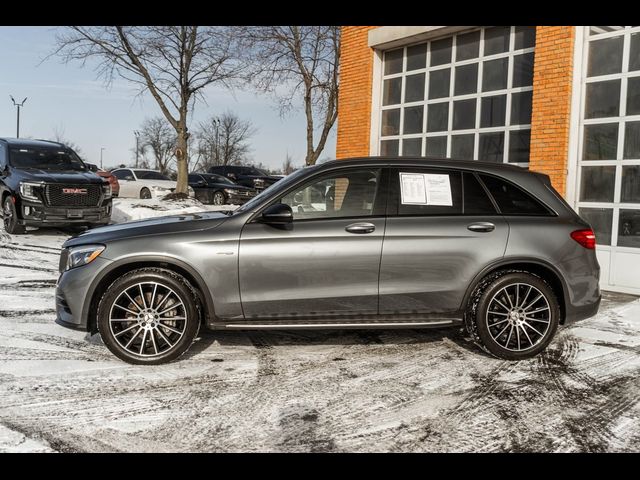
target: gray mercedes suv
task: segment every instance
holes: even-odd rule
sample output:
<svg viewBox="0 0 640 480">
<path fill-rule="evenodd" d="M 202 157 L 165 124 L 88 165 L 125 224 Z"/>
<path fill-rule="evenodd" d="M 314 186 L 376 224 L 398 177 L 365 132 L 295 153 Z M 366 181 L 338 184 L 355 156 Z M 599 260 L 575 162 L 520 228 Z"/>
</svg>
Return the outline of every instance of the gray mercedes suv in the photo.
<svg viewBox="0 0 640 480">
<path fill-rule="evenodd" d="M 547 176 L 514 166 L 468 161 L 379 157 L 336 161 L 301 169 L 273 185 L 232 213 L 207 212 L 150 219 L 94 229 L 67 240 L 62 249 L 56 299 L 57 321 L 63 325 L 100 333 L 106 346 L 123 361 L 140 364 L 159 364 L 176 358 L 189 348 L 202 325 L 215 329 L 381 328 L 465 326 L 473 340 L 496 357 L 513 360 L 531 357 L 546 348 L 560 325 L 595 315 L 600 304 L 599 275 L 594 232 L 553 189 Z"/>
</svg>

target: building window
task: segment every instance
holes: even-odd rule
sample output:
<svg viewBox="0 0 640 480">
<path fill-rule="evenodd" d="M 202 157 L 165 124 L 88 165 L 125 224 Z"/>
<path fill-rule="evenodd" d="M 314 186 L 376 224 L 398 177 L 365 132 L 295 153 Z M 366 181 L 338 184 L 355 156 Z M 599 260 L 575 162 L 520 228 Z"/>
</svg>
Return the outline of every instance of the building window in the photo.
<svg viewBox="0 0 640 480">
<path fill-rule="evenodd" d="M 580 213 L 595 229 L 597 243 L 608 248 L 624 247 L 640 249 L 640 26 L 592 26 L 587 28 L 582 86 L 581 141 L 578 162 L 579 186 L 577 204 Z"/>
<path fill-rule="evenodd" d="M 535 26 L 513 26 L 509 27 L 485 27 L 420 44 L 384 52 L 383 60 L 382 97 L 380 101 L 380 155 L 390 155 L 445 157 L 511 163 L 527 167 L 529 162 L 535 35 Z M 602 97 L 607 92 L 602 90 L 593 106 L 593 111 L 611 111 L 612 107 Z"/>
</svg>

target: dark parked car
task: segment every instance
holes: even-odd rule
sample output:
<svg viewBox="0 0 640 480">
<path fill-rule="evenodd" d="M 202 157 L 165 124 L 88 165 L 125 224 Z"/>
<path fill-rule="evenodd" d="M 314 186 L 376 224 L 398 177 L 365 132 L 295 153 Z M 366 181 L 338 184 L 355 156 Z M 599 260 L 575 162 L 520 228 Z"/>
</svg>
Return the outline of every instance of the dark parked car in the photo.
<svg viewBox="0 0 640 480">
<path fill-rule="evenodd" d="M 195 192 L 195 198 L 203 203 L 216 205 L 233 204 L 240 205 L 252 198 L 257 194 L 256 189 L 236 184 L 226 177 L 220 175 L 203 173 L 189 174 L 188 178 L 188 182 Z"/>
<path fill-rule="evenodd" d="M 548 176 L 514 166 L 482 162 L 401 158 L 369 158 L 331 162 L 298 170 L 228 215 L 216 212 L 174 216 L 97 229 L 68 240 L 63 247 L 57 291 L 57 319 L 61 324 L 100 333 L 106 345 L 116 356 L 131 363 L 158 364 L 174 359 L 188 349 L 201 326 L 225 329 L 242 329 L 438 327 L 464 325 L 474 340 L 491 354 L 509 360 L 528 358 L 542 351 L 551 341 L 559 325 L 595 315 L 601 299 L 594 232 L 553 189 Z"/>
<path fill-rule="evenodd" d="M 281 179 L 283 177 L 270 175 L 260 169 L 249 166 L 242 166 L 224 165 L 222 166 L 214 166 L 209 169 L 208 173 L 224 176 L 230 179 L 236 184 L 257 189 L 258 190 L 262 190 L 272 185 Z"/>
<path fill-rule="evenodd" d="M 110 172 L 99 168 L 97 165 L 88 163 L 85 162 L 90 171 L 94 172 L 99 176 L 108 180 L 112 190 L 112 196 L 117 197 L 119 193 L 119 183 L 117 178 Z"/>
<path fill-rule="evenodd" d="M 90 171 L 73 150 L 60 143 L 40 140 L 0 138 L 0 194 L 4 227 L 7 232 L 13 234 L 25 233 L 25 226 L 55 226 L 59 227 L 78 226 L 100 226 L 109 223 L 112 207 L 111 188 L 107 180 Z"/>
</svg>

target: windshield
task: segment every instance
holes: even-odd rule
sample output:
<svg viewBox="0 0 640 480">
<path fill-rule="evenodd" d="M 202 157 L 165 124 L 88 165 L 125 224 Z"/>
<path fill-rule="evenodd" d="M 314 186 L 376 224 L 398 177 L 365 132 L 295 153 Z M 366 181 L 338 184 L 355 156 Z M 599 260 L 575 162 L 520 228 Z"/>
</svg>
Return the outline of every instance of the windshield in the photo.
<svg viewBox="0 0 640 480">
<path fill-rule="evenodd" d="M 63 170 L 86 171 L 87 167 L 73 151 L 64 148 L 38 147 L 25 147 L 21 148 L 10 148 L 10 165 L 17 168 L 33 168 L 47 170 Z"/>
<path fill-rule="evenodd" d="M 150 170 L 134 170 L 136 177 L 140 180 L 166 180 L 170 181 L 170 178 L 164 175 L 159 172 Z"/>
<path fill-rule="evenodd" d="M 305 167 L 298 170 L 275 183 L 250 200 L 234 211 L 234 214 L 250 210 L 261 203 L 264 199 L 273 195 L 276 195 L 289 187 L 292 183 L 297 182 L 299 178 L 308 174 L 309 174 L 315 167 Z"/>
</svg>

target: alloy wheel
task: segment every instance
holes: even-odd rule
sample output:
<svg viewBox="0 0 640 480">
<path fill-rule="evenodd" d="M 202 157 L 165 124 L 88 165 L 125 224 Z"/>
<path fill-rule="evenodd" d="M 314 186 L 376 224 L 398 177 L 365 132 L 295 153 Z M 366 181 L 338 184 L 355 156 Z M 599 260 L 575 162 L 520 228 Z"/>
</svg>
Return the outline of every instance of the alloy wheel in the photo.
<svg viewBox="0 0 640 480">
<path fill-rule="evenodd" d="M 500 289 L 490 300 L 486 315 L 486 323 L 492 339 L 501 347 L 511 351 L 520 352 L 531 349 L 542 342 L 551 325 L 551 311 L 548 299 L 539 289 L 532 285 L 525 283 L 513 283 Z"/>
<path fill-rule="evenodd" d="M 220 192 L 215 192 L 213 198 L 213 204 L 218 205 L 222 205 L 225 203 L 225 199 L 224 194 L 223 194 Z"/>
<path fill-rule="evenodd" d="M 124 350 L 136 356 L 153 357 L 164 354 L 175 347 L 183 336 L 187 327 L 188 315 L 183 300 L 170 288 L 160 283 L 154 282 L 144 282 L 127 287 L 116 298 L 111 307 L 109 315 L 109 326 L 114 339 Z"/>
<path fill-rule="evenodd" d="M 3 211 L 3 221 L 5 229 L 6 231 L 10 228 L 13 217 L 13 214 L 12 209 L 10 203 L 10 197 L 5 200 Z"/>
</svg>

